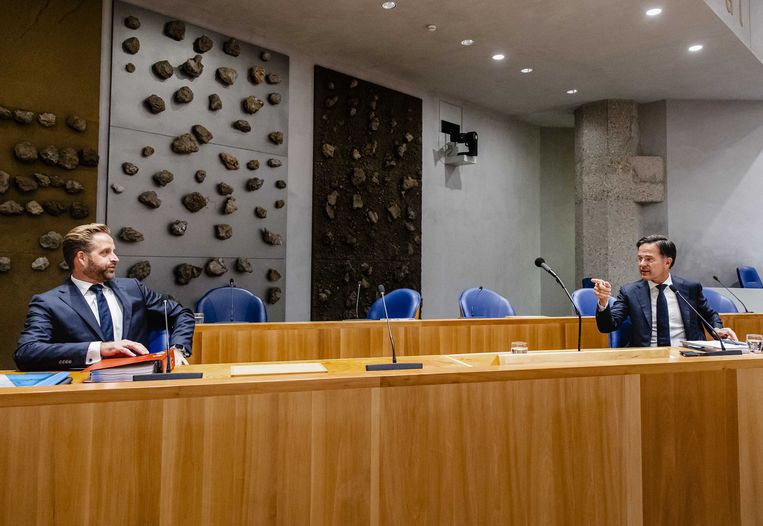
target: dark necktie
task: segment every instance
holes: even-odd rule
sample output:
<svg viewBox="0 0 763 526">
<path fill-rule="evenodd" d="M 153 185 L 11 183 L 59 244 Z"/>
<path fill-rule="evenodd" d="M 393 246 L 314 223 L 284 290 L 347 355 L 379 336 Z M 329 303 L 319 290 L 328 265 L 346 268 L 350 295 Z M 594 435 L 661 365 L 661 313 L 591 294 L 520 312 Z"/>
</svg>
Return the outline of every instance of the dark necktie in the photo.
<svg viewBox="0 0 763 526">
<path fill-rule="evenodd" d="M 105 341 L 114 341 L 113 323 L 109 307 L 103 291 L 103 285 L 99 284 L 93 284 L 90 288 L 96 295 L 101 330 Z"/>
<path fill-rule="evenodd" d="M 664 283 L 657 286 L 659 292 L 658 292 L 656 308 L 657 342 L 657 346 L 671 346 L 670 334 L 669 316 L 667 300 L 663 290 L 668 286 Z"/>
</svg>

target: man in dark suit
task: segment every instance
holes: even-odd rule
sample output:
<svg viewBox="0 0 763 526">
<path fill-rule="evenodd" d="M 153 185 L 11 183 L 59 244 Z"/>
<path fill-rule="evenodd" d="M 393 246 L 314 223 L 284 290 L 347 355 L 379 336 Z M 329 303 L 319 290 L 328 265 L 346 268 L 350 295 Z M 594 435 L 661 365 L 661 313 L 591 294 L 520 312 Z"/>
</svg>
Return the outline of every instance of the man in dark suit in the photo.
<svg viewBox="0 0 763 526">
<path fill-rule="evenodd" d="M 639 271 L 642 279 L 622 286 L 619 295 L 610 307 L 609 300 L 612 288 L 611 284 L 601 279 L 593 279 L 595 293 L 599 301 L 596 315 L 597 327 L 602 332 L 613 332 L 629 315 L 632 324 L 631 347 L 661 346 L 680 346 L 680 340 L 705 340 L 705 335 L 702 322 L 687 304 L 687 300 L 715 328 L 720 337 L 736 340 L 736 335 L 731 329 L 722 327 L 720 316 L 709 305 L 703 293 L 701 283 L 670 275 L 670 269 L 676 260 L 676 248 L 673 242 L 661 235 L 653 235 L 642 238 L 637 242 Z M 670 289 L 671 284 L 677 289 L 678 295 Z"/>
<path fill-rule="evenodd" d="M 115 271 L 119 259 L 115 253 L 115 246 L 108 227 L 102 224 L 89 224 L 76 227 L 67 234 L 63 242 L 64 259 L 71 270 L 71 277 L 62 285 L 32 298 L 24 328 L 20 336 L 14 358 L 19 370 L 46 370 L 83 368 L 106 358 L 135 356 L 147 353 L 148 334 L 150 329 L 164 327 L 164 298 L 135 279 L 115 278 Z M 193 313 L 172 300 L 167 300 L 167 312 L 171 332 L 169 340 L 172 348 L 186 356 L 190 355 L 194 323 Z"/>
</svg>

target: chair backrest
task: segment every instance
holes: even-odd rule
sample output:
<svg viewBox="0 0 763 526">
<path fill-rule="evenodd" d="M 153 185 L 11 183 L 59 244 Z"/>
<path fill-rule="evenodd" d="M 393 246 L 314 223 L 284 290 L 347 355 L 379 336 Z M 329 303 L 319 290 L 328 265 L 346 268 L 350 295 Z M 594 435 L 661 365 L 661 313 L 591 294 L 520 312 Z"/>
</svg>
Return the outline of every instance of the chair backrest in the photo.
<svg viewBox="0 0 763 526">
<path fill-rule="evenodd" d="M 591 277 L 585 277 L 583 278 L 582 279 L 582 288 L 594 288 L 595 284 L 593 282 Z"/>
<path fill-rule="evenodd" d="M 737 273 L 740 285 L 743 288 L 763 288 L 763 283 L 756 269 L 750 266 L 741 266 L 737 268 Z"/>
<path fill-rule="evenodd" d="M 154 328 L 149 331 L 148 338 L 148 344 L 147 346 L 149 353 L 157 353 L 166 350 L 168 342 L 168 332 L 163 328 Z"/>
<path fill-rule="evenodd" d="M 617 330 L 610 332 L 608 336 L 610 348 L 621 348 L 629 346 L 631 339 L 631 322 L 628 316 L 620 325 Z"/>
<path fill-rule="evenodd" d="M 576 290 L 571 294 L 573 302 L 580 311 L 583 316 L 594 316 L 596 313 L 598 299 L 595 294 L 594 289 L 590 288 L 582 288 Z"/>
<path fill-rule="evenodd" d="M 728 298 L 717 291 L 709 289 L 703 289 L 703 293 L 712 309 L 719 313 L 737 313 L 738 310 L 735 304 Z"/>
<path fill-rule="evenodd" d="M 387 307 L 387 311 L 390 318 L 418 318 L 421 301 L 421 297 L 420 293 L 414 290 L 406 288 L 402 288 L 391 291 L 385 295 L 385 299 Z M 385 313 L 381 298 L 379 298 L 371 305 L 366 318 L 377 320 L 385 318 Z"/>
<path fill-rule="evenodd" d="M 196 304 L 196 312 L 203 312 L 205 323 L 244 322 L 267 322 L 267 310 L 261 299 L 246 289 L 228 286 L 224 286 L 209 290 Z"/>
<path fill-rule="evenodd" d="M 515 312 L 509 300 L 492 290 L 483 287 L 482 289 L 478 288 L 470 288 L 463 291 L 459 298 L 459 305 L 461 316 L 465 318 L 475 317 L 484 318 L 500 318 L 508 316 L 514 316 Z"/>
</svg>

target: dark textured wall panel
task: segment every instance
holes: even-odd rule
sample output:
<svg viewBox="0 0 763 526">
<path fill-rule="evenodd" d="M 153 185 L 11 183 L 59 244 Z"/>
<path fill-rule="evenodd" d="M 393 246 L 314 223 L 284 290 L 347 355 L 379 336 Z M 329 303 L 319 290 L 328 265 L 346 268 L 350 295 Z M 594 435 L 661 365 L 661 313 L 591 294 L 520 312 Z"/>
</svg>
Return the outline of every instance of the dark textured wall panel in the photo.
<svg viewBox="0 0 763 526">
<path fill-rule="evenodd" d="M 71 170 L 37 161 L 25 163 L 14 157 L 14 144 L 27 140 L 40 149 L 48 144 L 59 148 L 98 149 L 101 4 L 100 0 L 3 0 L 0 20 L 0 107 L 11 109 L 24 109 L 36 113 L 30 125 L 5 118 L 5 112 L 0 111 L 0 170 L 10 175 L 9 188 L 0 185 L 0 204 L 13 200 L 24 206 L 32 200 L 42 203 L 52 199 L 68 206 L 75 201 L 87 205 L 88 217 L 74 219 L 68 211 L 56 217 L 47 212 L 35 216 L 26 211 L 19 215 L 0 215 L 0 256 L 11 260 L 11 269 L 0 273 L 0 319 L 0 369 L 14 368 L 12 356 L 32 295 L 60 285 L 68 274 L 57 266 L 63 259 L 60 249 L 43 249 L 39 243 L 40 236 L 50 231 L 64 234 L 76 224 L 94 220 L 97 190 L 97 168 L 79 166 Z M 72 194 L 52 185 L 21 193 L 15 183 L 15 177 L 33 177 L 34 173 L 77 181 L 85 187 L 81 193 Z M 84 132 L 75 131 L 66 124 L 66 117 L 73 114 L 83 118 L 87 124 Z M 41 256 L 49 258 L 50 266 L 44 271 L 31 270 L 32 261 Z M 36 118 L 47 111 L 56 115 L 56 124 L 45 128 Z"/>
<path fill-rule="evenodd" d="M 115 2 L 112 53 L 112 92 L 107 210 L 108 223 L 117 234 L 121 228 L 131 226 L 144 234 L 144 240 L 136 243 L 117 242 L 117 250 L 124 258 L 118 274 L 125 275 L 134 263 L 147 260 L 151 263 L 151 274 L 144 280 L 149 286 L 172 295 L 189 307 L 208 289 L 227 284 L 232 277 L 238 286 L 249 289 L 267 302 L 271 288 L 284 289 L 286 248 L 288 105 L 289 57 L 240 41 L 236 57 L 224 50 L 229 37 L 187 23 L 182 41 L 165 35 L 165 27 L 171 18 L 121 2 Z M 172 269 L 183 262 L 202 268 L 211 258 L 223 258 L 228 271 L 219 277 L 203 273 L 186 284 L 178 284 Z M 177 154 L 170 148 L 175 137 L 192 132 L 193 125 L 202 124 L 214 137 L 206 144 L 200 142 L 197 153 Z M 183 196 L 196 191 L 207 199 L 206 207 L 191 213 L 182 203 Z M 204 68 L 198 77 L 190 76 L 179 66 L 198 55 Z M 223 85 L 216 73 L 218 68 L 234 68 L 238 76 L 232 85 Z M 163 80 L 155 74 L 151 66 L 165 59 L 172 67 L 172 76 Z M 223 213 L 227 197 L 217 186 L 222 182 L 231 188 L 237 211 Z M 166 110 L 153 114 L 143 101 L 152 94 L 162 98 Z M 137 200 L 142 193 L 153 191 L 161 201 L 159 208 L 149 208 Z M 270 320 L 284 320 L 284 300 L 268 305 Z M 163 169 L 171 172 L 175 179 L 166 186 L 158 186 L 151 177 Z M 246 112 L 242 102 L 251 95 L 264 103 L 254 114 Z M 193 101 L 179 104 L 173 95 L 184 86 L 193 91 Z M 247 258 L 253 266 L 252 272 L 236 272 L 234 262 L 237 257 Z M 231 225 L 233 236 L 223 240 L 215 237 L 215 228 L 219 224 Z M 177 220 L 188 222 L 184 236 L 171 235 L 169 225 Z M 273 245 L 263 242 L 263 228 L 281 235 L 281 244 Z M 227 169 L 219 158 L 222 153 L 235 155 L 239 169 Z M 250 75 L 250 68 L 261 66 L 268 77 L 257 84 Z M 201 52 L 194 42 L 204 34 L 212 43 L 211 49 Z M 125 42 L 133 37 L 139 40 L 139 50 L 133 54 L 125 50 Z M 247 132 L 232 127 L 233 122 L 245 119 L 252 129 Z M 283 144 L 276 144 L 267 137 L 274 131 L 283 133 Z M 213 111 L 208 98 L 217 94 L 223 106 Z M 127 161 L 139 169 L 133 176 L 125 172 L 122 166 Z M 276 283 L 267 279 L 269 269 L 275 269 L 281 276 Z M 132 28 L 125 20 L 132 15 L 140 21 L 140 27 Z M 256 190 L 246 184 L 254 177 L 262 181 Z M 152 146 L 155 152 L 146 158 L 142 153 L 144 146 Z M 200 170 L 207 174 L 201 183 L 194 175 Z M 269 100 L 270 94 L 278 94 L 279 102 Z M 246 166 L 254 160 L 259 167 Z M 264 217 L 255 215 L 256 207 Z"/>
<path fill-rule="evenodd" d="M 315 66 L 312 277 L 311 317 L 314 321 L 353 318 L 357 286 L 361 282 L 360 317 L 364 316 L 377 295 L 377 284 L 384 284 L 387 291 L 403 287 L 421 290 L 421 181 L 422 151 L 421 146 L 422 108 L 420 99 L 321 67 Z"/>
</svg>

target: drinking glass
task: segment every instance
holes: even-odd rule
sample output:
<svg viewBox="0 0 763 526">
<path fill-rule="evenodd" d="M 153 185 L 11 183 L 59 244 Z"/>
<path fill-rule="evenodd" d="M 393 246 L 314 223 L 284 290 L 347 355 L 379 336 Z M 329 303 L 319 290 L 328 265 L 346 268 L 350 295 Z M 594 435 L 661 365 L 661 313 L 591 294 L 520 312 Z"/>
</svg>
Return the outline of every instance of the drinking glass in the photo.
<svg viewBox="0 0 763 526">
<path fill-rule="evenodd" d="M 205 319 L 204 314 L 203 312 L 195 312 L 194 315 L 195 324 L 203 324 Z"/>
<path fill-rule="evenodd" d="M 524 354 L 528 352 L 528 346 L 527 342 L 521 341 L 515 341 L 511 343 L 511 352 L 515 354 Z"/>
<path fill-rule="evenodd" d="M 750 352 L 755 353 L 760 353 L 763 349 L 763 335 L 759 334 L 746 334 L 746 341 Z"/>
</svg>

